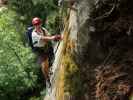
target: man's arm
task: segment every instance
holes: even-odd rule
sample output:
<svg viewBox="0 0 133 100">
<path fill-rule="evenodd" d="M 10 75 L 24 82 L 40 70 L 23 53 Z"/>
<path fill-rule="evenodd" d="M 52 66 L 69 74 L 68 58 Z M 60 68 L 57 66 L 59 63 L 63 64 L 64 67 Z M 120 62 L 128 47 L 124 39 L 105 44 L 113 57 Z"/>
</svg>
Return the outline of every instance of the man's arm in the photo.
<svg viewBox="0 0 133 100">
<path fill-rule="evenodd" d="M 47 41 L 56 40 L 61 40 L 62 39 L 61 35 L 56 35 L 52 36 L 41 36 L 41 40 Z"/>
<path fill-rule="evenodd" d="M 53 36 L 41 36 L 41 40 L 47 41 L 54 40 L 55 37 Z"/>
</svg>

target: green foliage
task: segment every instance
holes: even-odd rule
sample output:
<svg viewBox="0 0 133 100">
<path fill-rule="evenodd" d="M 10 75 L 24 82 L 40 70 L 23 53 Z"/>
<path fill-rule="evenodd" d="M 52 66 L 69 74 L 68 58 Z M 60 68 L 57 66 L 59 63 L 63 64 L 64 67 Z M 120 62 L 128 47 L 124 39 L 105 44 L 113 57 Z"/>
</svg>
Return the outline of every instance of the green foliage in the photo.
<svg viewBox="0 0 133 100">
<path fill-rule="evenodd" d="M 9 7 L 16 11 L 20 16 L 19 20 L 23 22 L 23 23 L 28 25 L 29 24 L 30 26 L 32 18 L 36 16 L 39 17 L 45 22 L 47 15 L 49 15 L 49 14 L 54 12 L 58 10 L 58 9 L 57 5 L 55 1 L 58 1 L 56 0 L 9 0 Z"/>
<path fill-rule="evenodd" d="M 19 26 L 18 25 L 15 19 L 17 17 L 16 13 L 8 10 L 4 10 L 6 11 L 0 12 L 0 46 L 1 44 L 0 52 L 0 98 L 3 100 L 9 100 L 10 97 L 10 100 L 20 100 L 20 95 L 25 91 L 29 89 L 32 89 L 37 83 L 37 73 L 36 71 L 38 67 L 35 66 L 38 66 L 34 64 L 35 60 L 35 56 L 33 55 L 29 49 L 24 47 L 21 40 L 21 34 L 17 31 L 21 29 L 23 30 L 24 25 L 19 24 Z M 20 26 L 21 28 L 19 29 Z"/>
<path fill-rule="evenodd" d="M 38 86 L 38 79 L 40 83 L 40 76 L 37 75 L 41 73 L 38 70 L 39 67 L 35 64 L 35 57 L 29 48 L 25 48 L 24 45 L 25 40 L 24 39 L 25 27 L 32 24 L 31 23 L 32 18 L 36 16 L 41 18 L 44 22 L 48 19 L 49 23 L 47 26 L 51 33 L 59 33 L 59 29 L 57 28 L 59 25 L 59 16 L 58 12 L 59 8 L 57 6 L 57 1 L 59 0 L 9 0 L 9 9 L 1 11 L 0 14 L 0 42 L 1 46 L 0 51 L 0 99 L 3 100 L 26 100 L 29 98 L 25 97 L 20 97 L 25 95 L 28 91 L 32 91 L 35 87 L 40 89 L 40 86 L 42 90 L 42 88 L 40 84 Z M 46 91 L 45 90 L 40 93 L 41 97 L 32 96 L 31 100 L 41 100 L 43 95 L 44 96 Z M 47 23 L 42 23 L 45 25 Z M 41 90 L 37 91 L 40 92 Z"/>
<path fill-rule="evenodd" d="M 39 17 L 41 18 L 43 22 L 43 26 L 47 27 L 50 33 L 53 34 L 59 34 L 61 29 L 60 27 L 59 29 L 59 27 L 61 23 L 61 22 L 59 18 L 59 7 L 57 6 L 58 0 L 9 0 L 9 8 L 10 8 L 16 12 L 16 13 L 20 16 L 15 19 L 19 21 L 22 23 L 27 26 L 31 25 L 32 18 L 35 17 Z M 21 37 L 24 43 L 26 42 L 23 34 L 21 34 Z M 46 22 L 48 19 L 48 25 Z"/>
<path fill-rule="evenodd" d="M 43 100 L 45 95 L 46 95 L 46 90 L 44 88 L 44 90 L 40 92 L 40 97 L 38 97 L 34 96 L 29 99 L 30 100 Z"/>
<path fill-rule="evenodd" d="M 63 64 L 65 67 L 65 85 L 66 83 L 65 87 L 65 91 L 71 92 L 69 93 L 74 96 L 78 96 L 82 94 L 82 84 L 79 68 L 78 67 L 70 55 L 71 54 L 66 54 L 63 59 Z"/>
<path fill-rule="evenodd" d="M 63 29 L 63 25 L 62 24 L 63 22 L 61 16 L 59 14 L 55 12 L 55 13 L 50 14 L 47 19 L 48 19 L 47 29 L 48 29 L 51 34 L 60 34 Z"/>
</svg>

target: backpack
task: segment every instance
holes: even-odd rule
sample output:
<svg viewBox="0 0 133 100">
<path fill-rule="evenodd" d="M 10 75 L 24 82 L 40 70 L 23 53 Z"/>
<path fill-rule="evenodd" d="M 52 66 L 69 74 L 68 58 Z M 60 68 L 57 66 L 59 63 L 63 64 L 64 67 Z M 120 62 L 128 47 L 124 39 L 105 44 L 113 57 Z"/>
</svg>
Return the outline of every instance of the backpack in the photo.
<svg viewBox="0 0 133 100">
<path fill-rule="evenodd" d="M 28 47 L 29 45 L 33 51 L 34 47 L 32 41 L 32 32 L 34 28 L 32 27 L 28 27 L 26 31 L 26 39 L 28 43 Z"/>
</svg>

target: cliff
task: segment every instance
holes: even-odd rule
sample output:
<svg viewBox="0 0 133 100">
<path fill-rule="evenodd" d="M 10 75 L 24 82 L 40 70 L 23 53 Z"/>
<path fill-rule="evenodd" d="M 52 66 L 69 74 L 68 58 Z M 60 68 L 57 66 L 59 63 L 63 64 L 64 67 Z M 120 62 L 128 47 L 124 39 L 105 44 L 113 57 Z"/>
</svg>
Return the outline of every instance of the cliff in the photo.
<svg viewBox="0 0 133 100">
<path fill-rule="evenodd" d="M 52 91 L 47 94 L 44 100 L 128 100 L 132 99 L 132 86 L 133 80 L 132 76 L 133 68 L 133 54 L 132 56 L 133 49 L 132 44 L 133 46 L 133 34 L 132 36 L 133 22 L 132 8 L 133 2 L 130 0 L 79 0 L 74 3 L 73 7 L 68 14 L 69 17 L 65 21 L 65 28 L 63 32 L 64 38 L 60 45 L 56 55 L 55 61 L 53 67 L 54 74 L 51 79 L 52 81 Z"/>
</svg>

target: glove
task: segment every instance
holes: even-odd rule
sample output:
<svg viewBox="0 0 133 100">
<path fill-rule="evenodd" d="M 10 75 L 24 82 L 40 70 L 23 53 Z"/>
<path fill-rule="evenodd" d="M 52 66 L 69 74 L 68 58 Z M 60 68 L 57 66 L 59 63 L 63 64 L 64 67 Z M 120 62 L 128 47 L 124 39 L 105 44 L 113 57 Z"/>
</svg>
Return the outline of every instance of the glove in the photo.
<svg viewBox="0 0 133 100">
<path fill-rule="evenodd" d="M 60 35 L 55 35 L 54 38 L 55 41 L 58 41 L 62 39 L 62 36 Z"/>
</svg>

